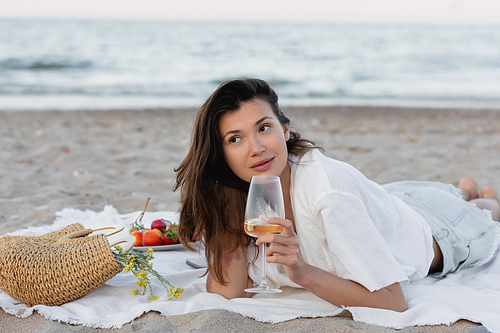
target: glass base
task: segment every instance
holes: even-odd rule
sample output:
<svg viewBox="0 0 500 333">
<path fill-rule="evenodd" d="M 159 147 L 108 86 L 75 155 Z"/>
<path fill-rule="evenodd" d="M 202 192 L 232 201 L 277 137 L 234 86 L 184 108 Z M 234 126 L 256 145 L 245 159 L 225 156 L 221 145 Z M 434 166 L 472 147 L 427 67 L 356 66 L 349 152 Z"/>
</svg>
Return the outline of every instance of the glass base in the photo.
<svg viewBox="0 0 500 333">
<path fill-rule="evenodd" d="M 254 293 L 281 293 L 282 291 L 283 290 L 279 289 L 272 288 L 268 286 L 257 286 L 259 287 L 249 288 L 248 288 L 244 290 L 245 292 Z"/>
</svg>

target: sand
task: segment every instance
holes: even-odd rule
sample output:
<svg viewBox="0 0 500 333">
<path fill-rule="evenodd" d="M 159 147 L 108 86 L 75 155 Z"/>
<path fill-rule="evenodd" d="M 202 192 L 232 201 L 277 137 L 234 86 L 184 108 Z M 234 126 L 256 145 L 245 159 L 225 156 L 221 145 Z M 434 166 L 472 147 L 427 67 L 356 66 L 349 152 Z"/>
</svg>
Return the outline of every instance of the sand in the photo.
<svg viewBox="0 0 500 333">
<path fill-rule="evenodd" d="M 0 235 L 24 227 L 51 224 L 55 217 L 54 213 L 65 208 L 89 209 L 100 212 L 106 204 L 114 205 L 121 214 L 143 209 L 147 198 L 152 198 L 147 211 L 178 210 L 178 194 L 171 191 L 176 177 L 173 169 L 181 162 L 189 147 L 191 126 L 195 109 L 160 110 L 0 112 Z M 457 184 L 462 176 L 474 177 L 480 186 L 492 184 L 500 188 L 500 110 L 465 110 L 343 107 L 326 107 L 322 108 L 283 108 L 292 121 L 292 127 L 324 148 L 326 155 L 350 163 L 375 182 L 384 183 L 401 180 L 426 180 Z M 154 312 L 146 314 L 116 331 L 121 332 L 193 331 L 206 332 L 284 331 L 289 332 L 315 331 L 348 332 L 354 331 L 389 332 L 395 330 L 354 322 L 349 316 L 311 319 L 297 319 L 277 324 L 264 324 L 226 311 L 212 310 L 177 316 L 166 317 Z M 94 331 L 94 329 L 50 321 L 37 314 L 21 320 L 0 310 L 0 324 L 5 331 L 41 332 Z M 468 332 L 478 324 L 462 320 L 449 327 L 445 325 L 407 328 L 402 332 Z"/>
</svg>

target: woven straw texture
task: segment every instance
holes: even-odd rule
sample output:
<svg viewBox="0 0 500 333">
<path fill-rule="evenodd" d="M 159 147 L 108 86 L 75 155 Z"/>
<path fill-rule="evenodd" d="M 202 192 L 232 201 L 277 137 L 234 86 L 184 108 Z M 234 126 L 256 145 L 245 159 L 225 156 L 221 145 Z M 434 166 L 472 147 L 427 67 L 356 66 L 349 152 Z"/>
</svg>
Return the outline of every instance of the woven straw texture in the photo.
<svg viewBox="0 0 500 333">
<path fill-rule="evenodd" d="M 103 284 L 121 271 L 122 267 L 114 257 L 107 240 L 103 234 L 89 235 L 93 231 L 76 222 L 56 231 L 39 236 L 6 236 L 0 237 L 0 288 L 9 295 L 31 307 L 38 304 L 57 306 L 72 301 L 85 295 Z"/>
</svg>

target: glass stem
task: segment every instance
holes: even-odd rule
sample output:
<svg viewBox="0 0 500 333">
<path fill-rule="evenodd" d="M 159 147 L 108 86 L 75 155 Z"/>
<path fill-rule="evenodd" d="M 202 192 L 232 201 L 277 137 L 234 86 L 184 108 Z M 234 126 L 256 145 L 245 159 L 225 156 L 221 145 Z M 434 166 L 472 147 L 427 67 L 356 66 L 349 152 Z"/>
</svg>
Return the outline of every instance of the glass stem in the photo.
<svg viewBox="0 0 500 333">
<path fill-rule="evenodd" d="M 262 259 L 263 257 L 262 264 L 262 275 L 261 282 L 259 287 L 262 289 L 266 289 L 268 288 L 266 276 L 266 256 L 265 252 L 266 248 L 266 244 L 264 242 L 261 246 L 262 254 Z"/>
</svg>

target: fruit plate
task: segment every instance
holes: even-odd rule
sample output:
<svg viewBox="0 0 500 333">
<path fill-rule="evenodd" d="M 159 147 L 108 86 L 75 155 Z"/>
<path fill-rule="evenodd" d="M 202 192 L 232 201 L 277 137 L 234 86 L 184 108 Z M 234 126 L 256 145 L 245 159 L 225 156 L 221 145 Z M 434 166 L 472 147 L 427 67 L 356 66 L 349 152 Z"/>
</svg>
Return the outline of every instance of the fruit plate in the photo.
<svg viewBox="0 0 500 333">
<path fill-rule="evenodd" d="M 145 252 L 150 248 L 152 248 L 154 252 L 155 251 L 161 251 L 180 250 L 185 250 L 184 246 L 181 244 L 173 244 L 169 245 L 149 246 L 133 247 L 132 250 L 141 252 Z"/>
</svg>

